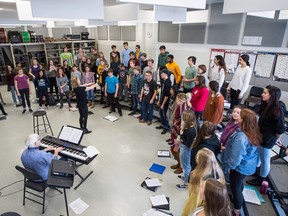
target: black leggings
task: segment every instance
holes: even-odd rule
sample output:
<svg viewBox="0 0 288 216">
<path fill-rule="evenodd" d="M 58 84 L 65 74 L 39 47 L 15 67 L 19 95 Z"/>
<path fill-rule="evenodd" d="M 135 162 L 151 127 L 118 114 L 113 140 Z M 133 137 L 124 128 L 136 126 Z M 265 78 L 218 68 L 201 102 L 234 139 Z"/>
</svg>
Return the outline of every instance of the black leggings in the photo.
<svg viewBox="0 0 288 216">
<path fill-rule="evenodd" d="M 31 105 L 29 97 L 29 88 L 24 88 L 26 89 L 19 89 L 19 92 L 21 96 L 22 106 L 25 110 L 26 106 L 25 99 L 26 99 L 27 104 L 30 109 L 31 107 Z"/>
<path fill-rule="evenodd" d="M 242 99 L 238 99 L 239 95 L 241 92 L 240 90 L 235 90 L 231 88 L 230 89 L 230 101 L 231 99 L 230 109 L 231 109 L 235 108 L 233 107 L 240 104 Z"/>
<path fill-rule="evenodd" d="M 60 93 L 60 103 L 62 108 L 63 104 L 63 95 L 65 94 L 69 107 L 71 107 L 70 99 L 69 95 L 69 91 L 65 91 L 67 92 Z"/>
<path fill-rule="evenodd" d="M 87 125 L 88 113 L 88 108 L 86 105 L 85 107 L 79 108 L 78 108 L 80 116 L 79 118 L 80 128 L 85 129 L 87 129 Z"/>
<path fill-rule="evenodd" d="M 47 107 L 49 105 L 49 101 L 48 92 L 47 88 L 42 90 L 39 90 L 39 86 L 38 88 L 39 102 L 39 106 L 41 107 L 43 103 L 43 96 L 45 96 L 46 102 L 45 106 Z"/>
<path fill-rule="evenodd" d="M 119 103 L 119 100 L 118 95 L 116 98 L 114 97 L 115 93 L 107 93 L 108 99 L 108 101 L 111 105 L 111 109 L 114 113 L 115 111 L 115 106 L 118 110 L 118 113 L 121 114 L 122 114 L 122 112 L 121 107 Z"/>
<path fill-rule="evenodd" d="M 244 200 L 242 192 L 243 190 L 243 182 L 246 177 L 246 175 L 244 175 L 234 170 L 230 170 L 230 184 L 231 190 L 233 197 L 234 210 L 235 209 L 241 209 L 241 207 L 243 203 Z"/>
<path fill-rule="evenodd" d="M 55 91 L 58 99 L 58 89 L 56 79 L 56 77 L 49 77 L 48 80 L 49 78 L 50 86 L 50 94 L 53 95 L 53 88 L 55 88 Z"/>
</svg>

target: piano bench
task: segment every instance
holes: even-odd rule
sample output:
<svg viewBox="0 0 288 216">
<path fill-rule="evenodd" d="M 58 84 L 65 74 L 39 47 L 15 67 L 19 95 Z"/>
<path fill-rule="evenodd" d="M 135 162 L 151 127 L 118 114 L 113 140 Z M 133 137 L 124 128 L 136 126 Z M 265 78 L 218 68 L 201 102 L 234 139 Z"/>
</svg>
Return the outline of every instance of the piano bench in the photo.
<svg viewBox="0 0 288 216">
<path fill-rule="evenodd" d="M 40 134 L 38 133 L 41 131 L 45 131 L 46 134 L 49 129 L 51 133 L 53 137 L 54 136 L 49 120 L 47 116 L 47 115 L 46 111 L 37 111 L 33 112 L 33 129 L 34 133 Z M 39 118 L 41 119 L 42 116 L 42 123 L 39 122 Z"/>
</svg>

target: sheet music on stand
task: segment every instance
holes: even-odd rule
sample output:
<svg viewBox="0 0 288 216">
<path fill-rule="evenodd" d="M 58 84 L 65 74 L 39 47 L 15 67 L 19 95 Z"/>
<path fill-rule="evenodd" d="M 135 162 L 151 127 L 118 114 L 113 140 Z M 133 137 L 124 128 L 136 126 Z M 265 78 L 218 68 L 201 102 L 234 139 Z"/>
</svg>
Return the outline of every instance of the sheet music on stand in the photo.
<svg viewBox="0 0 288 216">
<path fill-rule="evenodd" d="M 288 54 L 278 54 L 277 57 L 274 73 L 274 76 L 278 77 L 276 78 L 284 79 L 288 80 Z"/>
<path fill-rule="evenodd" d="M 274 53 L 263 52 L 259 52 L 257 56 L 255 67 L 255 75 L 261 77 L 268 78 L 271 76 L 276 54 Z"/>
<path fill-rule="evenodd" d="M 60 132 L 58 136 L 59 139 L 70 142 L 74 144 L 75 144 L 79 145 L 83 137 L 84 132 L 83 131 L 82 129 L 67 125 L 63 125 Z"/>
<path fill-rule="evenodd" d="M 252 72 L 256 71 L 255 70 L 255 67 L 257 55 L 257 51 L 241 51 L 241 54 L 239 55 L 246 54 L 249 56 L 250 69 L 251 67 Z"/>
<path fill-rule="evenodd" d="M 237 50 L 226 50 L 225 54 L 225 58 L 224 58 L 228 72 L 229 73 L 234 73 L 236 68 L 237 68 L 238 65 L 239 55 L 240 52 Z"/>
</svg>

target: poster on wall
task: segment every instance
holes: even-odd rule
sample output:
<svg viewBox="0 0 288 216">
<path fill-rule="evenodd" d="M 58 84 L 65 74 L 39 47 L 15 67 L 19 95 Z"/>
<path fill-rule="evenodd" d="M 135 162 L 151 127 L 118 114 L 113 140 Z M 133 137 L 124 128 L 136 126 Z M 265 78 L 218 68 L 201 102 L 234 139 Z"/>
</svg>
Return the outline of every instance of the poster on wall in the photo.
<svg viewBox="0 0 288 216">
<path fill-rule="evenodd" d="M 275 60 L 276 53 L 264 52 L 258 52 L 258 53 L 255 66 L 255 75 L 260 77 L 269 78 L 271 75 Z"/>
<path fill-rule="evenodd" d="M 288 54 L 277 54 L 277 59 L 275 65 L 274 76 L 275 76 L 280 79 L 284 79 L 288 80 Z"/>
<path fill-rule="evenodd" d="M 238 63 L 239 55 L 240 51 L 238 50 L 226 50 L 225 53 L 225 58 L 224 58 L 228 72 L 229 73 L 234 73 L 237 67 Z"/>
<path fill-rule="evenodd" d="M 241 51 L 241 55 L 243 54 L 247 54 L 249 57 L 250 69 L 251 67 L 252 72 L 255 72 L 255 66 L 257 55 L 257 51 Z"/>
<path fill-rule="evenodd" d="M 223 58 L 225 54 L 225 50 L 223 49 L 211 49 L 210 56 L 210 60 L 213 60 L 216 55 L 221 55 Z"/>
</svg>

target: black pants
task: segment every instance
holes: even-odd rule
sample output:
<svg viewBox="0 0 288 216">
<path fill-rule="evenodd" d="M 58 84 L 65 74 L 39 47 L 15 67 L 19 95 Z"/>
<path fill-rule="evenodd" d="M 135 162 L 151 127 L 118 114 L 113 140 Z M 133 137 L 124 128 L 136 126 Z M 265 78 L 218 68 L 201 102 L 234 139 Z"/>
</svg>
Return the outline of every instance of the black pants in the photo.
<svg viewBox="0 0 288 216">
<path fill-rule="evenodd" d="M 22 106 L 25 110 L 26 106 L 25 99 L 26 99 L 27 104 L 30 109 L 31 107 L 31 105 L 29 97 L 29 88 L 25 88 L 27 89 L 19 89 L 19 91 L 21 98 L 22 104 Z"/>
<path fill-rule="evenodd" d="M 234 210 L 235 209 L 241 209 L 244 199 L 242 194 L 243 188 L 243 182 L 246 177 L 246 175 L 244 175 L 234 170 L 230 170 L 230 184 L 231 190 L 233 197 Z"/>
<path fill-rule="evenodd" d="M 118 95 L 116 98 L 114 97 L 115 93 L 107 93 L 108 101 L 111 105 L 111 109 L 114 113 L 115 111 L 115 106 L 118 110 L 118 113 L 121 114 L 122 114 L 122 112 L 121 107 L 119 103 L 119 100 Z"/>
<path fill-rule="evenodd" d="M 6 113 L 2 104 L 1 102 L 0 105 L 0 111 L 1 109 L 3 116 L 5 112 Z"/>
<path fill-rule="evenodd" d="M 57 82 L 56 81 L 56 77 L 49 77 L 48 80 L 49 78 L 50 86 L 50 94 L 53 95 L 53 88 L 55 88 L 55 93 L 56 91 L 57 98 L 59 98 L 58 91 Z"/>
<path fill-rule="evenodd" d="M 41 107 L 43 103 L 43 96 L 45 96 L 46 102 L 45 106 L 47 107 L 49 105 L 49 101 L 48 92 L 47 88 L 42 90 L 39 89 L 39 86 L 38 88 L 39 102 L 39 106 Z"/>
<path fill-rule="evenodd" d="M 88 113 L 88 107 L 86 106 L 84 107 L 78 108 L 80 116 L 79 119 L 80 128 L 85 129 L 87 129 L 87 125 Z"/>
<path fill-rule="evenodd" d="M 60 103 L 62 108 L 63 106 L 63 95 L 65 94 L 69 107 L 71 107 L 70 99 L 69 95 L 69 91 L 65 91 L 67 92 L 60 93 Z"/>
<path fill-rule="evenodd" d="M 230 108 L 231 109 L 235 108 L 233 107 L 240 104 L 241 103 L 241 99 L 238 99 L 239 95 L 241 92 L 240 90 L 235 90 L 231 88 L 230 89 L 230 97 L 231 101 Z"/>
</svg>

